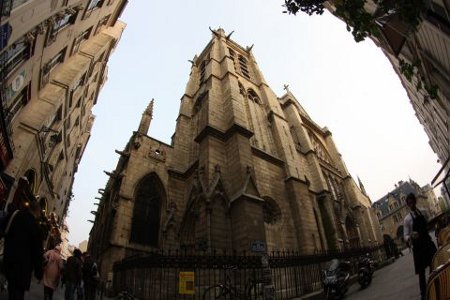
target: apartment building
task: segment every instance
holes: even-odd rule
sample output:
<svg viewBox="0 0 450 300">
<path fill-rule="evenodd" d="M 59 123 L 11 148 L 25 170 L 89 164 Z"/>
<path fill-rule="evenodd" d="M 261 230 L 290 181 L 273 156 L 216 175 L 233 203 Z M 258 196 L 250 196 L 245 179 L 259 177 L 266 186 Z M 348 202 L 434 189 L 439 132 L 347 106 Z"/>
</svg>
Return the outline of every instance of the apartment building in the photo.
<svg viewBox="0 0 450 300">
<path fill-rule="evenodd" d="M 370 37 L 382 50 L 391 63 L 407 93 L 416 115 L 428 136 L 430 146 L 437 156 L 440 163 L 444 165 L 447 172 L 450 168 L 449 160 L 450 156 L 450 2 L 446 0 L 437 0 L 423 1 L 423 8 L 419 12 L 418 24 L 412 24 L 405 21 L 396 9 L 392 9 L 386 12 L 377 5 L 375 1 L 367 0 L 364 9 L 374 17 L 374 21 L 379 29 L 380 35 Z M 336 1 L 327 1 L 327 8 L 332 12 L 336 11 Z"/>
<path fill-rule="evenodd" d="M 1 0 L 0 52 L 1 69 L 0 142 L 0 202 L 2 207 L 9 203 L 19 206 L 31 200 L 39 201 L 45 215 L 53 212 L 58 216 L 59 220 L 63 220 L 72 196 L 72 188 L 75 172 L 88 142 L 95 117 L 92 113 L 92 107 L 96 104 L 99 93 L 107 77 L 107 61 L 118 42 L 125 27 L 118 19 L 126 4 L 127 0 Z"/>
<path fill-rule="evenodd" d="M 406 215 L 411 212 L 406 203 L 406 198 L 409 193 L 415 194 L 417 198 L 417 205 L 418 207 L 428 220 L 430 220 L 438 216 L 441 212 L 436 195 L 430 185 L 426 185 L 421 187 L 410 178 L 409 181 L 400 181 L 395 185 L 395 189 L 387 193 L 387 195 L 374 202 L 373 207 L 375 210 L 378 217 L 383 235 L 388 235 L 392 238 L 400 242 L 403 238 L 403 222 Z"/>
</svg>

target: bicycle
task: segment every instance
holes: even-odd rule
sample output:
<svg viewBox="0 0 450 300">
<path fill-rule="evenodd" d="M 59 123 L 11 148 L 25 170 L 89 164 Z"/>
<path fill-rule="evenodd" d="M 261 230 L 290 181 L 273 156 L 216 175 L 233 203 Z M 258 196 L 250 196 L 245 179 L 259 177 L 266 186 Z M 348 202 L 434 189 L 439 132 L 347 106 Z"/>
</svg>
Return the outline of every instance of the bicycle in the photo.
<svg viewBox="0 0 450 300">
<path fill-rule="evenodd" d="M 203 293 L 203 300 L 215 300 L 230 299 L 243 300 L 262 299 L 264 291 L 264 286 L 262 282 L 250 279 L 246 284 L 243 291 L 235 287 L 232 282 L 231 278 L 227 271 L 228 270 L 233 270 L 237 269 L 237 266 L 228 266 L 224 268 L 225 270 L 225 282 L 217 284 L 213 286 L 208 287 Z"/>
</svg>

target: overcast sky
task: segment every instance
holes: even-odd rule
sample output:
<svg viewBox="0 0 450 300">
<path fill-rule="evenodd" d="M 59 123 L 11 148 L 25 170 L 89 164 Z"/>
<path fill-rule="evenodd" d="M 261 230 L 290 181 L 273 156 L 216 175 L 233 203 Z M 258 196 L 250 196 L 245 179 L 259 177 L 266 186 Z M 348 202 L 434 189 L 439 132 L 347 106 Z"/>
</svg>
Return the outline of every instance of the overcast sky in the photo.
<svg viewBox="0 0 450 300">
<path fill-rule="evenodd" d="M 235 31 L 231 38 L 244 47 L 254 44 L 253 54 L 268 84 L 279 97 L 284 93 L 283 85 L 288 83 L 290 89 L 315 122 L 330 129 L 336 144 L 352 176 L 361 178 L 372 201 L 376 201 L 394 188 L 396 182 L 411 178 L 421 185 L 429 184 L 440 167 L 428 143 L 428 139 L 413 110 L 405 91 L 387 58 L 371 41 L 356 43 L 344 24 L 328 13 L 321 16 L 293 15 L 282 14 L 282 0 L 261 1 L 257 0 L 192 0 L 188 1 L 130 1 L 121 18 L 127 25 L 121 40 L 109 61 L 109 75 L 94 111 L 96 118 L 89 143 L 75 177 L 74 199 L 69 208 L 68 222 L 70 233 L 70 242 L 75 245 L 88 238 L 93 216 L 90 212 L 96 208 L 93 204 L 99 188 L 104 188 L 108 177 L 102 172 L 114 170 L 118 160 L 115 149 L 122 150 L 138 125 L 142 114 L 151 99 L 155 99 L 153 120 L 148 135 L 170 144 L 181 100 L 190 71 L 189 60 L 202 51 L 211 38 L 209 28 L 224 28 L 226 33 Z"/>
</svg>

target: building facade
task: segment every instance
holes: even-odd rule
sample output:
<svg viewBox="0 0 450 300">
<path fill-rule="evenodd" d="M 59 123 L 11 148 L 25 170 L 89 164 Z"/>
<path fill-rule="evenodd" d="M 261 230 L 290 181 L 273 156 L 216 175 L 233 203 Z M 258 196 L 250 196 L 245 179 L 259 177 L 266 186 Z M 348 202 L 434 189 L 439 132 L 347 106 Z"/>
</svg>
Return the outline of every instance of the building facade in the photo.
<svg viewBox="0 0 450 300">
<path fill-rule="evenodd" d="M 372 1 L 366 1 L 365 6 L 366 11 L 375 17 L 375 22 L 379 29 L 379 36 L 371 36 L 372 40 L 380 47 L 391 63 L 395 71 L 398 75 L 407 93 L 418 120 L 422 125 L 429 139 L 429 144 L 438 157 L 441 164 L 446 165 L 447 173 L 450 168 L 449 160 L 450 156 L 450 3 L 445 0 L 422 1 L 424 6 L 420 14 L 419 24 L 415 27 L 405 21 L 392 9 L 386 14 Z M 335 11 L 334 1 L 329 1 L 327 6 L 331 12 Z"/>
<path fill-rule="evenodd" d="M 443 185 L 442 185 L 440 190 L 441 192 L 441 198 L 442 196 L 441 205 L 441 210 L 445 212 L 450 211 L 450 196 L 445 186 Z"/>
<path fill-rule="evenodd" d="M 1 206 L 10 203 L 20 206 L 22 202 L 37 199 L 41 204 L 44 214 L 55 213 L 60 221 L 63 220 L 72 197 L 72 186 L 75 172 L 85 149 L 95 117 L 92 113 L 92 108 L 96 103 L 99 92 L 107 77 L 107 61 L 119 40 L 125 25 L 118 20 L 127 0 L 75 0 L 53 1 L 25 0 L 2 0 L 0 53 L 1 65 L 1 132 L 0 136 Z M 30 197 L 25 199 L 21 196 L 24 189 Z"/>
<path fill-rule="evenodd" d="M 410 209 L 406 204 L 406 196 L 410 193 L 415 194 L 417 199 L 417 206 L 429 221 L 442 213 L 437 197 L 429 184 L 421 188 L 417 183 L 410 179 L 409 181 L 401 181 L 397 183 L 395 189 L 391 191 L 385 196 L 373 203 L 374 208 L 378 217 L 383 235 L 387 235 L 398 242 L 403 242 L 403 222 L 406 215 L 410 213 Z"/>
<path fill-rule="evenodd" d="M 187 251 L 225 249 L 240 251 L 290 249 L 308 253 L 322 250 L 374 245 L 382 239 L 378 221 L 371 207 L 371 203 L 364 190 L 359 188 L 349 174 L 328 129 L 315 123 L 288 89 L 286 94 L 278 98 L 266 83 L 249 47 L 245 48 L 231 40 L 221 28 L 213 31 L 211 40 L 201 54 L 193 58 L 191 73 L 183 96 L 171 145 L 166 144 L 147 135 L 153 114 L 153 99 L 143 114 L 138 130 L 133 133 L 124 150 L 117 152 L 120 156 L 116 169 L 107 173 L 110 177 L 105 188 L 98 191 L 102 194 L 89 242 L 89 250 L 100 262 L 103 277 L 110 273 L 114 262 L 131 255 L 146 254 L 162 249 L 183 249 Z"/>
</svg>

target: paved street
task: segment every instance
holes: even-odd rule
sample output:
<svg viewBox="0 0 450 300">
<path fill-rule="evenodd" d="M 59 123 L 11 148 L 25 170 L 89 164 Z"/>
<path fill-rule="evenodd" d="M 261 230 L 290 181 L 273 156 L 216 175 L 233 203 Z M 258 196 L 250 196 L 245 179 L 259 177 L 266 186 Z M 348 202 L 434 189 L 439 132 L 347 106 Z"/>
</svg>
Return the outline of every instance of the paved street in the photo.
<svg viewBox="0 0 450 300">
<path fill-rule="evenodd" d="M 43 299 L 43 285 L 38 283 L 34 281 L 31 288 L 29 294 L 28 292 L 25 298 L 27 300 L 39 300 Z M 64 300 L 64 289 L 60 287 L 55 291 L 55 293 L 53 299 L 56 300 Z M 0 295 L 0 300 L 7 300 L 7 294 L 4 290 Z M 109 298 L 104 297 L 101 299 L 106 300 L 111 299 Z M 100 296 L 97 296 L 97 300 L 101 300 Z"/>
<path fill-rule="evenodd" d="M 38 284 L 37 282 L 33 282 L 29 294 L 28 292 L 25 298 L 26 299 L 28 300 L 43 299 L 43 288 L 42 284 Z M 63 300 L 64 298 L 64 290 L 60 288 L 59 288 L 55 291 L 54 298 L 56 300 Z M 3 291 L 0 296 L 0 300 L 6 300 L 7 298 L 7 292 Z"/>
<path fill-rule="evenodd" d="M 351 286 L 345 298 L 349 300 L 377 300 L 381 299 L 386 300 L 420 300 L 420 294 L 418 284 L 418 277 L 414 273 L 414 268 L 412 254 L 407 250 L 403 250 L 404 255 L 391 264 L 375 272 L 372 283 L 367 289 L 361 290 L 358 283 Z M 28 300 L 43 299 L 43 286 L 33 282 L 32 287 L 26 298 Z M 58 288 L 54 297 L 55 300 L 64 300 L 64 289 Z M 0 300 L 7 300 L 6 292 L 0 293 Z M 104 296 L 103 299 L 109 299 Z"/>
<path fill-rule="evenodd" d="M 406 299 L 411 300 L 420 300 L 420 292 L 418 284 L 418 277 L 414 272 L 414 266 L 412 254 L 407 250 L 403 250 L 404 256 L 399 258 L 393 263 L 375 272 L 372 283 L 367 289 L 361 290 L 358 283 L 354 284 L 346 295 L 345 299 L 352 300 L 376 300 L 380 299 L 387 300 L 402 300 Z"/>
</svg>

